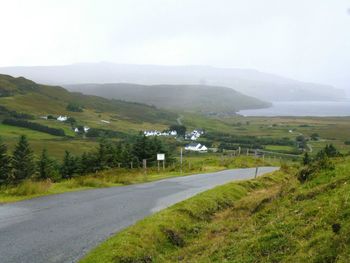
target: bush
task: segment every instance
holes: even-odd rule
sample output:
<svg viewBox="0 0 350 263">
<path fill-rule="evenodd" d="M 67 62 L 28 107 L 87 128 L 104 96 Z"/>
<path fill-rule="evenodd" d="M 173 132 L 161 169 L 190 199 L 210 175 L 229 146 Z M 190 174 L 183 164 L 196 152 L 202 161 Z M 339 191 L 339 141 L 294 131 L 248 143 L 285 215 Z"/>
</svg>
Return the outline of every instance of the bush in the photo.
<svg viewBox="0 0 350 263">
<path fill-rule="evenodd" d="M 79 105 L 74 103 L 69 103 L 66 108 L 68 111 L 75 112 L 83 112 L 83 108 Z"/>
</svg>

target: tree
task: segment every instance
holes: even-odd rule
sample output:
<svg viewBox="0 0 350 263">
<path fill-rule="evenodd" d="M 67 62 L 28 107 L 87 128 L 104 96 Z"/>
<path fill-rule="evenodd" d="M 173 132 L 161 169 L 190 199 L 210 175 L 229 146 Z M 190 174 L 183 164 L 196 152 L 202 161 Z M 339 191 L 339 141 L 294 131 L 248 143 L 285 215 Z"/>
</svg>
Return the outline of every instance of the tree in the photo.
<svg viewBox="0 0 350 263">
<path fill-rule="evenodd" d="M 306 165 L 310 164 L 312 160 L 311 159 L 308 153 L 309 152 L 305 152 L 303 159 L 303 164 Z"/>
<path fill-rule="evenodd" d="M 69 179 L 73 177 L 74 173 L 76 173 L 78 167 L 76 158 L 73 158 L 75 157 L 71 155 L 69 151 L 65 151 L 65 155 L 63 161 L 63 163 L 61 167 L 61 175 L 63 179 Z"/>
<path fill-rule="evenodd" d="M 320 137 L 318 133 L 313 133 L 313 135 L 312 133 L 310 137 L 311 139 L 311 140 L 315 141 L 319 140 Z"/>
<path fill-rule="evenodd" d="M 4 183 L 8 182 L 8 181 L 10 177 L 11 169 L 10 162 L 10 158 L 7 154 L 7 145 L 3 144 L 1 138 L 0 139 L 0 185 Z"/>
<path fill-rule="evenodd" d="M 329 144 L 329 145 L 327 144 L 324 150 L 325 150 L 326 155 L 329 157 L 337 157 L 341 156 L 341 153 L 335 148 L 333 144 Z"/>
<path fill-rule="evenodd" d="M 28 142 L 26 136 L 22 135 L 19 140 L 18 144 L 16 146 L 14 151 L 12 160 L 13 174 L 13 181 L 16 183 L 29 178 L 35 173 L 35 165 L 33 155 L 33 151 L 32 151 Z"/>
<path fill-rule="evenodd" d="M 78 172 L 82 175 L 85 174 L 93 172 L 95 172 L 98 170 L 98 166 L 97 161 L 96 154 L 91 152 L 88 153 L 84 152 L 81 157 L 80 159 Z"/>
<path fill-rule="evenodd" d="M 114 167 L 115 165 L 115 159 L 114 161 L 115 155 L 115 149 L 113 144 L 107 140 L 106 139 L 102 139 L 99 145 L 97 156 L 97 161 L 98 169 L 101 170 L 108 168 Z"/>
<path fill-rule="evenodd" d="M 57 169 L 56 169 L 54 160 L 53 160 L 49 157 L 46 149 L 43 149 L 40 159 L 38 163 L 39 173 L 39 178 L 42 179 L 55 179 L 57 176 Z"/>
<path fill-rule="evenodd" d="M 133 162 L 134 157 L 132 153 L 132 149 L 130 144 L 129 143 L 125 143 L 127 144 L 124 144 L 121 155 L 121 159 L 123 164 L 127 167 L 130 167 L 129 164 L 132 160 Z"/>
<path fill-rule="evenodd" d="M 75 112 L 83 112 L 83 108 L 78 104 L 74 103 L 69 103 L 66 108 L 68 111 Z"/>
<path fill-rule="evenodd" d="M 179 125 L 175 124 L 173 125 L 172 125 L 168 128 L 171 130 L 175 130 L 179 136 L 185 136 L 186 132 L 186 127 L 183 125 Z"/>
<path fill-rule="evenodd" d="M 132 151 L 132 155 L 140 162 L 142 162 L 143 159 L 147 159 L 149 160 L 152 156 L 149 140 L 146 136 L 142 135 L 141 135 L 137 137 L 135 143 L 133 144 Z"/>
</svg>

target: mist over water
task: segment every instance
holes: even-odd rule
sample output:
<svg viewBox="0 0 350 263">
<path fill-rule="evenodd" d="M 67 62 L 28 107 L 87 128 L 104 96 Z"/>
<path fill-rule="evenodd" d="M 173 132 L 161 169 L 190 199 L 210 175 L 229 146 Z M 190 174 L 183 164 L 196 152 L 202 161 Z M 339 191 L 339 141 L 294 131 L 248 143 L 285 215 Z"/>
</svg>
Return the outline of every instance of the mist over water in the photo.
<svg viewBox="0 0 350 263">
<path fill-rule="evenodd" d="M 278 102 L 273 102 L 273 106 L 269 108 L 262 109 L 248 110 L 242 110 L 237 113 L 244 116 L 315 116 L 319 117 L 334 116 L 350 116 L 350 101 L 348 100 L 346 101 L 337 102 L 331 101 L 306 101 Z"/>
</svg>

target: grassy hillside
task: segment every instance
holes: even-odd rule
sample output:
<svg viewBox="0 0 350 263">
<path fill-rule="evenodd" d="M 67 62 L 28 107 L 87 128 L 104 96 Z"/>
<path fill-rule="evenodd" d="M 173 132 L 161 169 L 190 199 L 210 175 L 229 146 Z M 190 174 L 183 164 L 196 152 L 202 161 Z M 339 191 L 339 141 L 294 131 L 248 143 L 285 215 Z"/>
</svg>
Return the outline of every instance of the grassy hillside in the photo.
<svg viewBox="0 0 350 263">
<path fill-rule="evenodd" d="M 228 184 L 198 195 L 141 221 L 109 239 L 85 257 L 81 262 L 238 262 L 347 262 L 350 257 L 350 207 L 349 203 L 350 183 L 350 159 L 335 159 L 335 169 L 327 168 L 311 173 L 306 182 L 299 182 L 295 168 L 288 168 L 254 180 Z"/>
<path fill-rule="evenodd" d="M 150 86 L 131 84 L 120 84 L 86 84 L 66 86 L 69 90 L 83 92 L 83 93 L 96 95 L 108 98 L 114 98 L 123 100 L 143 103 L 165 109 L 192 111 L 204 113 L 225 113 L 232 114 L 242 109 L 246 109 L 261 108 L 269 106 L 270 104 L 249 96 L 244 95 L 230 88 L 201 85 L 156 85 Z"/>
<path fill-rule="evenodd" d="M 21 77 L 17 78 L 0 74 L 0 122 L 6 118 L 29 118 L 29 121 L 41 124 L 50 127 L 64 130 L 66 137 L 55 136 L 25 128 L 4 125 L 0 123 L 0 135 L 12 149 L 19 135 L 23 134 L 27 135 L 36 152 L 40 151 L 43 147 L 47 147 L 49 152 L 55 156 L 62 156 L 65 149 L 71 150 L 75 153 L 79 153 L 96 145 L 94 140 L 84 138 L 75 134 L 72 128 L 79 126 L 87 126 L 91 128 L 106 129 L 120 132 L 125 135 L 136 134 L 141 130 L 152 128 L 161 129 L 165 129 L 171 124 L 176 122 L 177 114 L 164 110 L 160 110 L 153 107 L 138 103 L 133 103 L 117 100 L 112 100 L 94 96 L 89 96 L 78 93 L 73 93 L 68 91 L 63 88 L 54 86 L 41 85 Z M 73 125 L 55 120 L 45 120 L 40 117 L 51 115 L 55 117 L 61 115 L 65 115 L 75 119 L 76 123 Z M 82 112 L 74 112 L 67 109 L 68 104 L 75 104 L 82 108 Z"/>
</svg>

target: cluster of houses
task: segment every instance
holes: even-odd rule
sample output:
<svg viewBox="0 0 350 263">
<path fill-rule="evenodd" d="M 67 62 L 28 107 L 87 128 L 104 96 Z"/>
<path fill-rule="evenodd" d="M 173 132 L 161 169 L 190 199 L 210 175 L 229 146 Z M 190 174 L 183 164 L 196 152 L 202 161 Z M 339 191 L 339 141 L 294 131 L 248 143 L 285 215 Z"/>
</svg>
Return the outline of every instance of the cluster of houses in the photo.
<svg viewBox="0 0 350 263">
<path fill-rule="evenodd" d="M 177 132 L 176 130 L 166 131 L 161 132 L 157 130 L 147 130 L 143 132 L 146 137 L 151 136 L 177 136 Z M 185 150 L 188 151 L 204 153 L 208 151 L 208 149 L 206 146 L 199 143 L 197 143 L 193 142 L 185 146 Z M 201 137 L 200 136 L 204 134 L 204 132 L 202 129 L 196 129 L 192 131 L 192 132 L 185 135 L 185 140 L 197 141 L 196 140 Z"/>
<path fill-rule="evenodd" d="M 192 131 L 192 132 L 185 135 L 185 140 L 189 140 L 196 141 L 199 137 L 200 139 L 200 136 L 204 134 L 204 131 L 201 129 L 196 129 Z"/>
<path fill-rule="evenodd" d="M 161 132 L 157 130 L 151 130 L 147 131 L 144 131 L 144 134 L 146 137 L 151 136 L 177 136 L 177 131 L 174 130 L 170 131 L 165 131 Z"/>
<path fill-rule="evenodd" d="M 61 116 L 60 114 L 60 116 L 56 118 L 57 121 L 59 121 L 63 122 L 68 120 L 68 117 L 66 116 Z M 40 118 L 47 120 L 50 118 L 50 119 L 56 119 L 54 117 L 50 115 L 48 115 L 50 116 L 41 116 Z"/>
<path fill-rule="evenodd" d="M 90 128 L 86 126 L 81 127 L 84 129 L 80 130 L 78 130 L 80 129 L 76 127 L 75 129 L 74 127 L 74 132 L 78 133 L 81 132 L 87 133 L 88 132 Z"/>
</svg>

